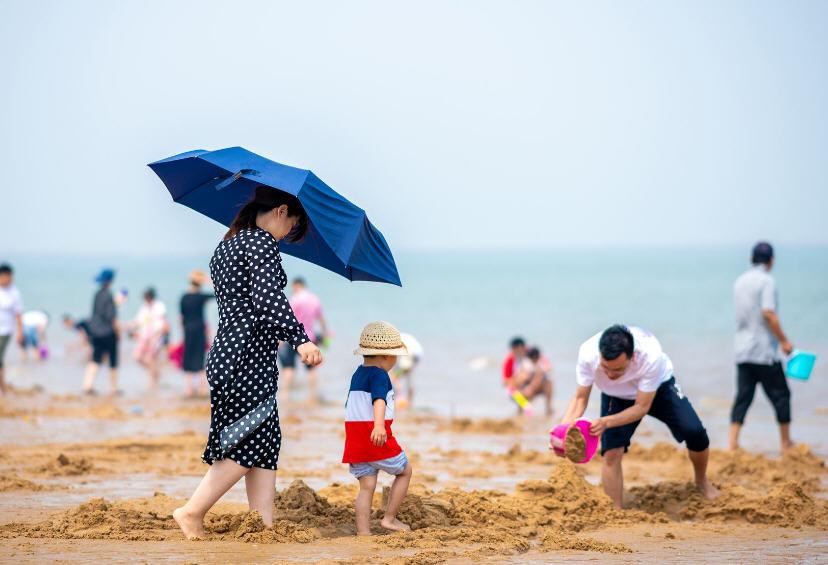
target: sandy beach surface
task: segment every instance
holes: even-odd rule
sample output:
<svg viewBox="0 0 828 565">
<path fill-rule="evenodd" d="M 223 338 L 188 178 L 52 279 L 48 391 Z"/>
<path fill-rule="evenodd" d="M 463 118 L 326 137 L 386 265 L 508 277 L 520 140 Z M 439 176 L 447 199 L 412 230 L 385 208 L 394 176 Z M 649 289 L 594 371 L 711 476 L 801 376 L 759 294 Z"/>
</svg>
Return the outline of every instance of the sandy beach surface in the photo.
<svg viewBox="0 0 828 565">
<path fill-rule="evenodd" d="M 414 528 L 410 533 L 387 534 L 378 529 L 379 512 L 391 478 L 383 477 L 374 502 L 376 537 L 355 538 L 353 499 L 357 485 L 340 462 L 343 434 L 340 405 L 280 407 L 284 440 L 280 464 L 275 525 L 266 529 L 257 514 L 246 513 L 243 485 L 237 485 L 207 517 L 208 539 L 186 542 L 169 515 L 192 491 L 207 467 L 200 461 L 209 415 L 207 399 L 183 399 L 165 392 L 136 399 L 55 395 L 35 387 L 19 388 L 0 402 L 3 443 L 0 453 L 0 543 L 5 562 L 135 561 L 388 564 L 602 562 L 723 562 L 807 563 L 828 562 L 828 474 L 823 459 L 803 444 L 784 456 L 713 450 L 711 476 L 723 494 L 712 503 L 695 494 L 686 457 L 656 422 L 644 421 L 625 463 L 625 510 L 615 510 L 599 488 L 600 459 L 581 466 L 553 456 L 545 448 L 548 421 L 544 418 L 488 419 L 449 418 L 417 410 L 400 411 L 394 431 L 414 464 L 414 480 L 400 517 Z"/>
</svg>

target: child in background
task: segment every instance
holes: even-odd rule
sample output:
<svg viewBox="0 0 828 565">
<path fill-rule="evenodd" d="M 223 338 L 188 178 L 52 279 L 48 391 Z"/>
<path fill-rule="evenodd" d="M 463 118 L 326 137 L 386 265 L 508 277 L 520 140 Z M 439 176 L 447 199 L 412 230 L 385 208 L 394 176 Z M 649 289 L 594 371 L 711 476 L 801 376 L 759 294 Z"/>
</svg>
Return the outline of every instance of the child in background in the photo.
<svg viewBox="0 0 828 565">
<path fill-rule="evenodd" d="M 355 502 L 357 535 L 371 535 L 370 524 L 371 506 L 380 470 L 395 476 L 385 512 L 380 524 L 383 528 L 394 531 L 407 531 L 411 528 L 397 519 L 396 515 L 408 489 L 412 473 L 412 469 L 404 451 L 400 448 L 391 430 L 395 410 L 394 391 L 388 372 L 396 365 L 397 357 L 409 354 L 398 330 L 386 322 L 374 322 L 365 326 L 360 337 L 359 348 L 353 353 L 363 356 L 364 361 L 352 376 L 348 398 L 346 402 L 345 443 L 343 463 L 348 463 L 350 471 L 359 481 L 360 489 Z"/>
</svg>

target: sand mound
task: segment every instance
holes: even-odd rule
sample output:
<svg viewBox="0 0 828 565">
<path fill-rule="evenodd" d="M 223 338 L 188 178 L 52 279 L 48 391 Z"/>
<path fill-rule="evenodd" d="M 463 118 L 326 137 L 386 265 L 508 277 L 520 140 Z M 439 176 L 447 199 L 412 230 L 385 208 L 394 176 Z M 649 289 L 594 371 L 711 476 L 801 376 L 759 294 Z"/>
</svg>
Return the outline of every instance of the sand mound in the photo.
<svg viewBox="0 0 828 565">
<path fill-rule="evenodd" d="M 71 458 L 62 453 L 54 460 L 36 471 L 42 474 L 46 474 L 52 476 L 76 476 L 86 474 L 91 472 L 95 469 L 93 465 L 87 458 Z"/>
<path fill-rule="evenodd" d="M 630 489 L 627 501 L 630 507 L 650 512 L 662 512 L 677 520 L 760 523 L 784 527 L 813 526 L 823 529 L 828 528 L 828 501 L 817 499 L 808 494 L 800 482 L 788 481 L 774 487 L 768 492 L 749 490 L 738 485 L 722 487 L 720 496 L 714 501 L 705 500 L 690 482 L 667 481 L 659 483 Z"/>
<path fill-rule="evenodd" d="M 447 423 L 441 422 L 437 429 L 463 433 L 502 434 L 513 434 L 522 432 L 522 426 L 514 419 L 497 419 L 485 418 L 481 419 L 461 418 L 456 418 L 448 421 Z"/>
<path fill-rule="evenodd" d="M 47 487 L 19 477 L 15 475 L 8 474 L 0 475 L 0 492 L 5 492 L 22 490 L 31 491 L 40 491 L 46 489 Z"/>
<path fill-rule="evenodd" d="M 100 498 L 92 499 L 70 510 L 56 514 L 48 520 L 36 524 L 13 523 L 0 526 L 0 537 L 11 537 L 20 536 L 38 538 L 77 539 L 108 539 L 142 541 L 182 540 L 182 535 L 171 515 L 173 510 L 184 501 L 157 492 L 153 497 L 113 502 Z M 319 533 L 315 530 L 290 521 L 276 520 L 272 528 L 266 528 L 258 512 L 211 512 L 204 521 L 208 539 L 237 540 L 254 543 L 309 542 L 319 537 Z"/>
<path fill-rule="evenodd" d="M 813 494 L 820 486 L 820 476 L 826 472 L 824 461 L 813 455 L 807 445 L 799 445 L 784 454 L 780 459 L 771 459 L 759 454 L 752 454 L 744 451 L 728 452 L 718 452 L 714 454 L 715 467 L 712 475 L 716 480 L 731 484 L 737 484 L 754 489 L 758 487 L 768 488 L 789 481 L 796 481 Z"/>
<path fill-rule="evenodd" d="M 353 496 L 342 499 L 340 503 L 332 503 L 326 498 L 320 495 L 300 480 L 294 480 L 287 489 L 277 493 L 274 504 L 274 520 L 283 520 L 293 522 L 308 527 L 318 528 L 327 535 L 354 533 L 354 527 Z"/>
<path fill-rule="evenodd" d="M 591 538 L 579 537 L 565 534 L 559 531 L 548 531 L 543 534 L 541 540 L 540 549 L 547 551 L 566 550 L 592 551 L 606 553 L 632 553 L 631 549 L 625 545 L 621 544 L 616 544 L 599 541 Z"/>
</svg>

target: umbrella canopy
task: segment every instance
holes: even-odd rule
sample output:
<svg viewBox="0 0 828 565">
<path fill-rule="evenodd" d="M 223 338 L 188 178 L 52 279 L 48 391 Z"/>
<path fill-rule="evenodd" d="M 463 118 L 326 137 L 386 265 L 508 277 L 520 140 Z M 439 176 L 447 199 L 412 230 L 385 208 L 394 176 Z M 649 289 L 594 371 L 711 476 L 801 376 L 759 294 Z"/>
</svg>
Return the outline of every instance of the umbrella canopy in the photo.
<svg viewBox="0 0 828 565">
<path fill-rule="evenodd" d="M 251 199 L 257 186 L 263 185 L 288 193 L 298 198 L 307 214 L 309 221 L 307 233 L 301 242 L 294 243 L 283 241 L 279 243 L 280 251 L 316 264 L 352 280 L 385 282 L 401 286 L 400 278 L 390 249 L 383 235 L 370 223 L 365 212 L 329 187 L 312 172 L 274 162 L 240 147 L 233 147 L 215 151 L 195 150 L 150 163 L 149 167 L 160 177 L 174 200 L 229 227 L 239 209 Z"/>
</svg>

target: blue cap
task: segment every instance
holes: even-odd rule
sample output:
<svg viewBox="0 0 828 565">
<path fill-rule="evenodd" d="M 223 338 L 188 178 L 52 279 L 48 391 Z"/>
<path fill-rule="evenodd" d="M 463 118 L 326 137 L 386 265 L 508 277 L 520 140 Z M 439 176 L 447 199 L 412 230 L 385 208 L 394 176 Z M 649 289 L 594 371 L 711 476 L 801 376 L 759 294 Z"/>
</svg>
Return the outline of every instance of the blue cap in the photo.
<svg viewBox="0 0 828 565">
<path fill-rule="evenodd" d="M 94 281 L 99 284 L 102 284 L 110 282 L 114 279 L 115 275 L 115 271 L 110 268 L 105 268 L 95 277 Z"/>
<path fill-rule="evenodd" d="M 774 256 L 774 251 L 772 245 L 766 242 L 759 242 L 753 247 L 752 254 L 752 262 L 755 264 L 767 264 Z"/>
</svg>

